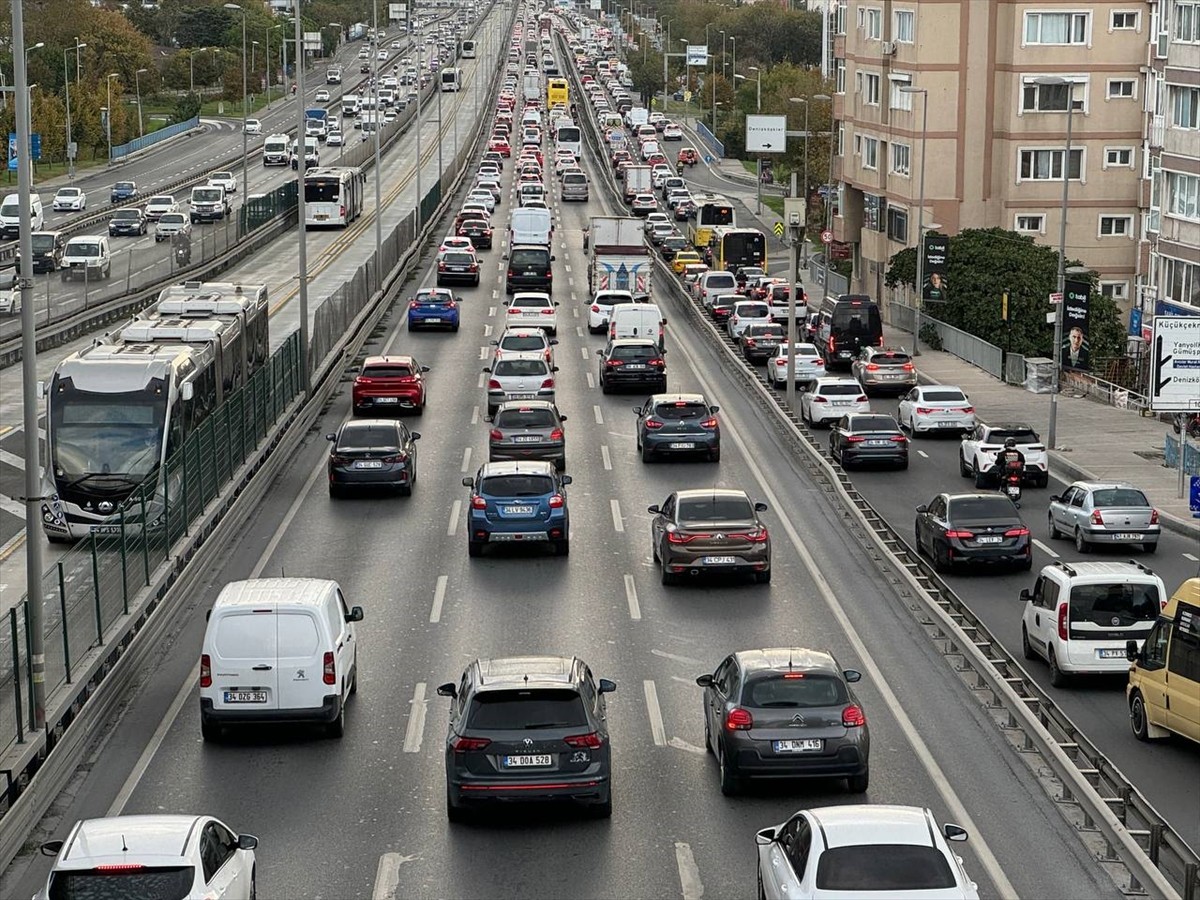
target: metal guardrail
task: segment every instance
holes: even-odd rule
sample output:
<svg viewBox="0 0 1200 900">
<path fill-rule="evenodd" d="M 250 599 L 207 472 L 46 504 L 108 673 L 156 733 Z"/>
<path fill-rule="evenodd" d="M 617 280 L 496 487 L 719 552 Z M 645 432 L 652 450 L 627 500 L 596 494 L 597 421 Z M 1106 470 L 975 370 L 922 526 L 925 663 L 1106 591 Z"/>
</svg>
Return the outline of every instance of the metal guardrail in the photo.
<svg viewBox="0 0 1200 900">
<path fill-rule="evenodd" d="M 110 162 L 122 161 L 125 157 L 141 151 L 192 129 L 200 127 L 200 116 L 198 115 L 187 120 L 169 125 L 148 134 L 133 139 L 125 144 L 112 147 L 110 158 Z"/>
<path fill-rule="evenodd" d="M 1081 811 L 1080 833 L 1099 839 L 1103 848 L 1097 861 L 1122 866 L 1128 875 L 1126 894 L 1192 900 L 1200 897 L 1200 858 L 1119 770 L 1087 738 L 990 633 L 968 606 L 874 509 L 793 412 L 784 407 L 784 393 L 768 386 L 760 375 L 747 366 L 732 343 L 683 291 L 673 272 L 658 257 L 659 285 L 671 284 L 668 294 L 692 321 L 698 333 L 722 349 L 721 364 L 745 389 L 747 398 L 772 415 L 778 433 L 794 449 L 812 479 L 846 510 L 856 525 L 855 536 L 873 547 L 878 566 L 902 580 L 901 597 L 920 603 L 919 620 L 944 655 L 955 661 L 955 669 L 1000 722 L 1000 728 L 1017 736 L 1023 751 L 1036 753 L 1054 773 L 1062 793 L 1053 799 Z M 601 167 L 604 183 L 616 207 L 621 208 L 621 193 L 607 167 Z M 600 142 L 591 122 L 585 130 L 594 152 L 601 153 Z"/>
<path fill-rule="evenodd" d="M 702 121 L 695 122 L 695 130 L 697 135 L 709 150 L 718 158 L 724 158 L 725 154 L 725 149 L 724 145 Z"/>
</svg>

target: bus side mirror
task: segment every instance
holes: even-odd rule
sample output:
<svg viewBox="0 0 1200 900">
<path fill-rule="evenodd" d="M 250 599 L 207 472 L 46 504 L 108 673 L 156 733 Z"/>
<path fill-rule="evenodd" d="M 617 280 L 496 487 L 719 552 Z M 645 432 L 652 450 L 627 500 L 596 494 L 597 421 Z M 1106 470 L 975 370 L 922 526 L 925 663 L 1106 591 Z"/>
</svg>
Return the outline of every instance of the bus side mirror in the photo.
<svg viewBox="0 0 1200 900">
<path fill-rule="evenodd" d="M 194 396 L 194 387 L 192 383 L 188 382 L 182 385 L 181 390 L 181 396 L 184 401 L 191 401 Z"/>
<path fill-rule="evenodd" d="M 1140 654 L 1138 644 L 1136 640 L 1130 640 L 1126 642 L 1125 652 L 1126 658 L 1129 662 L 1134 663 L 1139 660 Z"/>
</svg>

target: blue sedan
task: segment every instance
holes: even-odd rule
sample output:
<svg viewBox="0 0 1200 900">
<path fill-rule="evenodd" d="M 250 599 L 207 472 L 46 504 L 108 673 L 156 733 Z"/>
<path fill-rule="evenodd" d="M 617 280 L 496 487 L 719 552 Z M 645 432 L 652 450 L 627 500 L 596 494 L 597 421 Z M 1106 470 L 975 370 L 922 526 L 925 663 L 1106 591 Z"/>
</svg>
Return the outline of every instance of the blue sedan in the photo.
<svg viewBox="0 0 1200 900">
<path fill-rule="evenodd" d="M 569 512 L 565 487 L 571 483 L 571 476 L 559 474 L 550 461 L 489 462 L 480 468 L 474 477 L 465 477 L 462 483 L 472 491 L 468 511 L 468 550 L 470 558 L 482 556 L 486 544 L 550 543 L 556 555 L 565 556 L 569 554 Z"/>
<path fill-rule="evenodd" d="M 454 332 L 458 332 L 460 321 L 459 303 L 450 290 L 439 288 L 425 288 L 418 291 L 414 297 L 410 298 L 408 314 L 408 327 L 410 331 L 427 328 L 448 328 Z"/>
</svg>

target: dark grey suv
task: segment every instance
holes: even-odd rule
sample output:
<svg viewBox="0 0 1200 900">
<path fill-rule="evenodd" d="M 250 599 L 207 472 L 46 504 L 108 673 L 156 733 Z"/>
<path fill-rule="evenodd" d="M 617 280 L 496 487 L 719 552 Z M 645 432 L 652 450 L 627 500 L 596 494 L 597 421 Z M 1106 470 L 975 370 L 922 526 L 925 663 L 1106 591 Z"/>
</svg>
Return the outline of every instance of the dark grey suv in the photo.
<svg viewBox="0 0 1200 900">
<path fill-rule="evenodd" d="M 841 669 L 832 655 L 825 651 L 797 648 L 776 648 L 735 652 L 726 658 L 711 675 L 700 675 L 695 681 L 704 689 L 705 747 L 717 757 L 722 794 L 736 794 L 748 778 L 794 778 L 817 777 L 846 778 L 849 791 L 860 794 L 868 789 L 870 740 L 865 713 L 849 685 L 862 679 L 859 671 Z"/>
<path fill-rule="evenodd" d="M 637 447 L 643 462 L 651 462 L 657 455 L 702 454 L 709 460 L 715 462 L 720 460 L 720 426 L 717 417 L 719 406 L 710 406 L 702 394 L 657 394 L 632 409 L 637 417 Z"/>
<path fill-rule="evenodd" d="M 438 686 L 437 694 L 451 699 L 445 754 L 447 815 L 451 822 L 463 821 L 471 808 L 494 802 L 552 801 L 581 803 L 596 817 L 607 818 L 612 813 L 611 760 L 604 694 L 615 691 L 615 682 L 594 679 L 588 666 L 577 657 L 535 656 L 475 660 L 466 668 L 458 684 L 448 683 Z"/>
</svg>

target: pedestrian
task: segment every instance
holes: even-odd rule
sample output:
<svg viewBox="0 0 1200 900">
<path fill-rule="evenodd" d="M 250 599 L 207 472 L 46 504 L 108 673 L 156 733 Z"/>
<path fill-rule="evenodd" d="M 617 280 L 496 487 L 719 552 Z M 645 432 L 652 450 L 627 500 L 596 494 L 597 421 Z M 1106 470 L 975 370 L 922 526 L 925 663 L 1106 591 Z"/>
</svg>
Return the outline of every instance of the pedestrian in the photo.
<svg viewBox="0 0 1200 900">
<path fill-rule="evenodd" d="M 584 227 L 583 232 L 583 250 L 585 255 L 589 253 L 590 235 L 590 227 Z"/>
</svg>

